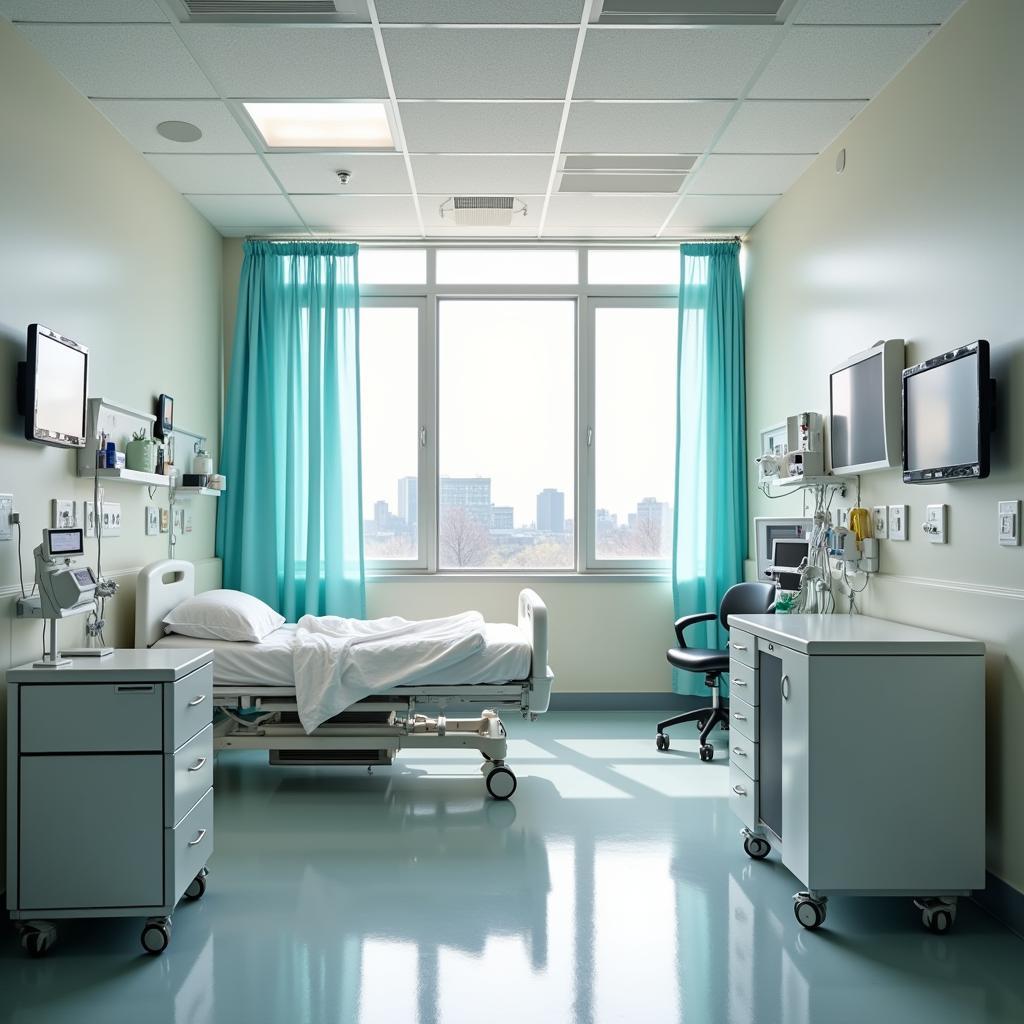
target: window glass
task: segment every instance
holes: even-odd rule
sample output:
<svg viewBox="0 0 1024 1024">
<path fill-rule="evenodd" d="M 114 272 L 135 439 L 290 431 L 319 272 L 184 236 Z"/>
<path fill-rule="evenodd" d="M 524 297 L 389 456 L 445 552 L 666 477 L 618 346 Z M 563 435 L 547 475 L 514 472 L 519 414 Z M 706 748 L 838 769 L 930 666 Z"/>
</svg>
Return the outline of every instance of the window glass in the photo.
<svg viewBox="0 0 1024 1024">
<path fill-rule="evenodd" d="M 569 300 L 442 300 L 439 304 L 439 564 L 441 568 L 571 568 L 574 564 L 574 401 L 575 302 Z"/>
<path fill-rule="evenodd" d="M 595 551 L 597 559 L 669 559 L 672 544 L 675 441 L 677 313 L 674 308 L 631 306 L 597 306 L 594 311 L 595 411 L 594 435 Z"/>
<path fill-rule="evenodd" d="M 426 251 L 422 249 L 361 248 L 358 256 L 360 285 L 387 285 L 418 284 L 422 285 L 426 283 Z"/>
<path fill-rule="evenodd" d="M 680 275 L 680 255 L 678 247 L 653 249 L 592 249 L 588 251 L 588 279 L 591 284 L 609 285 L 620 284 L 668 285 L 678 287 Z"/>
<path fill-rule="evenodd" d="M 544 285 L 573 284 L 578 283 L 578 254 L 576 250 L 542 249 L 438 249 L 436 257 L 437 284 L 480 284 L 513 285 L 536 284 Z"/>
<path fill-rule="evenodd" d="M 370 559 L 416 559 L 418 552 L 418 352 L 419 308 L 407 306 L 364 306 L 360 309 L 360 386 L 365 558 Z"/>
</svg>

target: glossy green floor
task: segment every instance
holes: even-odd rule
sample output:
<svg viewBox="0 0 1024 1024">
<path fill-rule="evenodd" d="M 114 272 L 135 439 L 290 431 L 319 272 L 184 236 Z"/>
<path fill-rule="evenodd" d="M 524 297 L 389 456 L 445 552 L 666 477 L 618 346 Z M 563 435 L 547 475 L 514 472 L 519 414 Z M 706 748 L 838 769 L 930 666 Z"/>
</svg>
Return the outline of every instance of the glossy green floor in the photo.
<svg viewBox="0 0 1024 1024">
<path fill-rule="evenodd" d="M 942 938 L 925 933 L 909 899 L 831 899 L 825 928 L 805 933 L 792 916 L 793 877 L 776 862 L 751 863 L 741 850 L 738 823 L 728 809 L 723 733 L 714 733 L 720 760 L 700 763 L 691 727 L 678 728 L 668 755 L 654 750 L 654 714 L 589 714 L 550 714 L 534 725 L 513 721 L 509 759 L 521 780 L 512 804 L 486 798 L 476 759 L 457 755 L 405 757 L 390 770 L 275 768 L 256 752 L 221 755 L 216 773 L 217 833 L 208 892 L 200 903 L 178 906 L 170 949 L 158 959 L 140 952 L 138 919 L 63 923 L 59 943 L 46 960 L 26 959 L 11 931 L 0 942 L 0 1014 L 4 1021 L 144 1024 L 225 1022 L 451 1024 L 646 1022 L 958 1022 L 1024 1021 L 1024 944 L 973 905 L 964 903 L 953 933 Z"/>
</svg>

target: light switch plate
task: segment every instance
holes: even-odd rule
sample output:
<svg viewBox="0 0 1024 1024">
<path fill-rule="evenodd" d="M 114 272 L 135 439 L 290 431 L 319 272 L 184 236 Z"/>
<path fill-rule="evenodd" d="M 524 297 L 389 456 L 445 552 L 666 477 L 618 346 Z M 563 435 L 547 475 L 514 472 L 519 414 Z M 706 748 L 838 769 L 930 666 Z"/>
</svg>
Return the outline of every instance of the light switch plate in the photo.
<svg viewBox="0 0 1024 1024">
<path fill-rule="evenodd" d="M 74 499 L 61 499 L 53 498 L 51 502 L 51 528 L 72 528 L 78 525 L 76 514 L 75 503 Z"/>
<path fill-rule="evenodd" d="M 948 504 L 934 504 L 926 506 L 926 514 L 923 529 L 929 542 L 936 544 L 945 544 L 947 540 L 947 516 Z"/>
<path fill-rule="evenodd" d="M 1001 546 L 1017 546 L 1021 544 L 1020 531 L 1021 504 L 1020 500 L 998 501 L 998 541 Z"/>
<path fill-rule="evenodd" d="M 10 521 L 10 517 L 14 510 L 14 499 L 12 494 L 0 494 L 0 541 L 12 541 L 13 527 Z"/>
<path fill-rule="evenodd" d="M 907 526 L 909 511 L 909 506 L 905 504 L 888 505 L 888 539 L 892 541 L 904 541 L 908 540 Z"/>
<path fill-rule="evenodd" d="M 145 511 L 145 534 L 149 536 L 159 535 L 159 508 L 156 506 L 146 506 Z"/>
<path fill-rule="evenodd" d="M 872 530 L 874 539 L 888 539 L 889 532 L 888 525 L 888 510 L 887 506 L 873 506 L 873 515 Z"/>
</svg>

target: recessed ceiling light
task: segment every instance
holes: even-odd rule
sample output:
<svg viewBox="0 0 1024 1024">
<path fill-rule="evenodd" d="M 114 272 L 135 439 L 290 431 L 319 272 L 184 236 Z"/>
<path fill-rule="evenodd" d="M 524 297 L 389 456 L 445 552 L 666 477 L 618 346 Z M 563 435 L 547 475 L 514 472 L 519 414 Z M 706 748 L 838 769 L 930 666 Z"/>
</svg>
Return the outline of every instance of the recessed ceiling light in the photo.
<svg viewBox="0 0 1024 1024">
<path fill-rule="evenodd" d="M 156 125 L 156 131 L 163 137 L 171 141 L 182 143 L 190 143 L 198 141 L 202 136 L 202 131 L 195 125 L 189 122 L 177 120 L 166 120 Z"/>
<path fill-rule="evenodd" d="M 284 102 L 253 102 L 243 104 L 269 148 L 382 149 L 394 149 L 394 144 L 384 103 L 315 102 L 306 103 Z"/>
</svg>

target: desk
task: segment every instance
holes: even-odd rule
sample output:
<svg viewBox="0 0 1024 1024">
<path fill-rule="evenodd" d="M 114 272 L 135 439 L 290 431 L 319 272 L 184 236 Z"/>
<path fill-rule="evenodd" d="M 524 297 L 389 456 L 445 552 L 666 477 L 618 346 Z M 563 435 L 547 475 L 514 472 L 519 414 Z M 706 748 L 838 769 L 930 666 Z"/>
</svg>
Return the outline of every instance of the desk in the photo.
<svg viewBox="0 0 1024 1024">
<path fill-rule="evenodd" d="M 744 849 L 755 861 L 777 848 L 783 863 L 806 888 L 794 896 L 797 921 L 812 929 L 824 922 L 828 893 L 914 896 L 927 928 L 945 932 L 955 920 L 956 898 L 985 885 L 984 645 L 980 642 L 864 616 L 832 615 L 749 615 L 730 618 L 730 790 L 732 807 L 744 824 Z"/>
<path fill-rule="evenodd" d="M 8 853 L 7 904 L 27 952 L 41 956 L 57 939 L 53 919 L 73 917 L 146 916 L 141 942 L 148 953 L 162 953 L 170 940 L 170 915 L 180 898 L 199 899 L 206 889 L 206 864 L 213 847 L 212 651 L 172 649 L 168 650 L 119 650 L 104 658 L 79 658 L 59 669 L 22 666 L 7 672 L 8 704 Z"/>
</svg>

